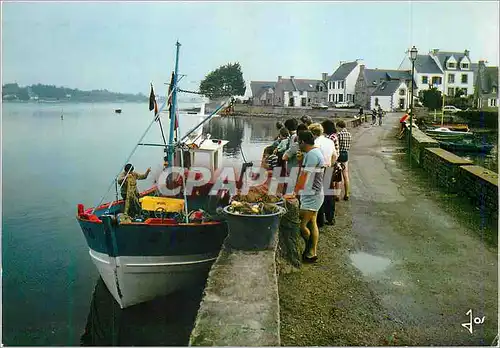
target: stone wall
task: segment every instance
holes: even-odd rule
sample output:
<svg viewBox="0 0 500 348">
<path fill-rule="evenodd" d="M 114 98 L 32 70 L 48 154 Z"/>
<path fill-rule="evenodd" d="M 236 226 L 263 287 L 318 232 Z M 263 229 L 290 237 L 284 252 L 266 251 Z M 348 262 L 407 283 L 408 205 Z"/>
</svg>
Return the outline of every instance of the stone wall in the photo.
<svg viewBox="0 0 500 348">
<path fill-rule="evenodd" d="M 411 151 L 411 155 L 414 161 L 421 165 L 423 152 L 426 148 L 439 148 L 439 143 L 434 139 L 428 136 L 424 133 L 418 129 L 414 128 L 412 130 Z M 406 143 L 409 147 L 408 139 L 409 133 L 406 137 Z"/>
<path fill-rule="evenodd" d="M 439 148 L 439 143 L 422 132 L 414 129 L 412 132 L 412 147 L 411 151 L 413 159 L 430 175 L 432 181 L 437 185 L 444 188 L 447 192 L 460 194 L 470 200 L 473 205 L 483 214 L 489 225 L 496 228 L 498 224 L 498 174 L 479 166 L 472 165 L 472 162 L 456 155 L 443 149 Z M 408 146 L 407 140 L 405 145 Z"/>
<path fill-rule="evenodd" d="M 342 117 L 352 117 L 358 114 L 359 109 L 331 109 L 325 110 L 306 108 L 292 108 L 284 107 L 262 106 L 253 106 L 245 104 L 235 104 L 235 115 L 258 115 L 265 116 L 263 115 L 278 117 L 300 117 L 304 115 L 308 115 L 314 118 L 325 117 L 323 118 Z"/>
<path fill-rule="evenodd" d="M 425 148 L 422 154 L 422 160 L 421 164 L 423 168 L 425 168 L 434 183 L 444 188 L 451 193 L 457 193 L 457 182 L 459 175 L 460 166 L 465 165 L 471 165 L 472 161 L 460 157 L 440 148 Z"/>
<path fill-rule="evenodd" d="M 472 204 L 476 206 L 487 221 L 488 222 L 496 226 L 498 225 L 498 174 L 480 166 L 470 165 L 464 165 L 459 168 L 458 176 L 456 184 L 459 189 L 468 197 Z"/>
<path fill-rule="evenodd" d="M 189 346 L 280 346 L 279 321 L 279 305 L 275 255 L 275 250 L 252 252 L 229 250 L 223 247 L 209 274 L 203 297 L 190 338 Z"/>
</svg>

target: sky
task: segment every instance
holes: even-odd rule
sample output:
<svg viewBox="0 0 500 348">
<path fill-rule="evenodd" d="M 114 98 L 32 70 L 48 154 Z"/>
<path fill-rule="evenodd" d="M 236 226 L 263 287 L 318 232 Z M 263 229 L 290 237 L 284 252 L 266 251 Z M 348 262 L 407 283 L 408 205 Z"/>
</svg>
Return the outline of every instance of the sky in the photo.
<svg viewBox="0 0 500 348">
<path fill-rule="evenodd" d="M 435 48 L 448 51 L 462 52 L 467 48 L 473 61 L 484 59 L 491 65 L 498 66 L 499 56 L 499 5 L 497 1 L 470 2 L 459 1 L 419 2 L 414 1 L 366 2 L 287 2 L 283 1 L 241 2 L 171 2 L 2 2 L 2 83 L 16 82 L 23 86 L 36 83 L 50 84 L 86 90 L 95 89 L 107 89 L 115 92 L 148 94 L 151 81 L 158 92 L 164 93 L 175 63 L 175 43 L 177 39 L 181 44 L 179 72 L 186 75 L 180 88 L 196 90 L 205 75 L 220 66 L 230 62 L 239 62 L 248 85 L 251 80 L 276 80 L 278 75 L 320 79 L 322 72 L 333 73 L 341 61 L 363 59 L 367 68 L 396 69 L 404 58 L 406 50 L 414 45 L 424 54 Z"/>
</svg>

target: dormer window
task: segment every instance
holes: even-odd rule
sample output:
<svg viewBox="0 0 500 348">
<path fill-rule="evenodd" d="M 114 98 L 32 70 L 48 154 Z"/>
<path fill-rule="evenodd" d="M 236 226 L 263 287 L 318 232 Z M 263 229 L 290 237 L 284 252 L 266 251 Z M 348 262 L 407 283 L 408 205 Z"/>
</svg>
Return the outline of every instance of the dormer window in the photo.
<svg viewBox="0 0 500 348">
<path fill-rule="evenodd" d="M 462 69 L 469 69 L 469 64 L 467 63 L 462 63 L 461 66 Z"/>
<path fill-rule="evenodd" d="M 449 69 L 455 69 L 456 67 L 456 63 L 452 62 L 450 62 L 447 64 Z"/>
</svg>

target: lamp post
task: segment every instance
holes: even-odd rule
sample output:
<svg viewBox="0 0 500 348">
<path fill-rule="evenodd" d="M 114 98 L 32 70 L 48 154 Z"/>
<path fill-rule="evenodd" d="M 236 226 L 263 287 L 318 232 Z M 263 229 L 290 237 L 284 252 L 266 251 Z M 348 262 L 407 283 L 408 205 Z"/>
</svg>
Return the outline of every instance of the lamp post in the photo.
<svg viewBox="0 0 500 348">
<path fill-rule="evenodd" d="M 412 75 L 411 84 L 411 90 L 410 123 L 409 133 L 408 146 L 409 162 L 410 168 L 412 163 L 411 160 L 411 151 L 412 131 L 413 125 L 414 103 L 414 67 L 418 52 L 417 47 L 413 46 L 410 51 L 410 59 L 412 63 L 412 72 L 411 77 Z"/>
</svg>

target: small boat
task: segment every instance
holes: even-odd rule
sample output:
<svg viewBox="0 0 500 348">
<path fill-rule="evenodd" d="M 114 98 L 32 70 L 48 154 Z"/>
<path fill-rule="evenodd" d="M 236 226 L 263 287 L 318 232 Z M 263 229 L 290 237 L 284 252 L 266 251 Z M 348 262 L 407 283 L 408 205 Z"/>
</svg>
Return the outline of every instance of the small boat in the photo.
<svg viewBox="0 0 500 348">
<path fill-rule="evenodd" d="M 439 141 L 440 147 L 447 150 L 454 152 L 464 152 L 485 153 L 489 153 L 493 149 L 494 145 L 492 144 L 487 144 L 477 141 L 470 139 L 463 139 L 465 140 L 452 142 L 448 141 Z"/>
<path fill-rule="evenodd" d="M 120 114 L 122 111 L 122 109 L 115 109 L 115 113 Z"/>
<path fill-rule="evenodd" d="M 458 131 L 469 132 L 469 128 L 467 124 L 443 124 L 445 125 L 437 124 L 433 124 L 430 126 L 438 128 L 441 127 L 442 127 L 450 129 L 452 131 Z"/>
<path fill-rule="evenodd" d="M 473 133 L 469 131 L 453 131 L 448 128 L 444 127 L 440 127 L 433 129 L 429 129 L 425 131 L 426 134 L 438 140 L 458 140 L 473 136 Z"/>
<path fill-rule="evenodd" d="M 120 190 L 116 177 L 112 181 L 107 192 L 94 208 L 87 208 L 82 204 L 78 204 L 76 217 L 88 245 L 90 256 L 110 292 L 122 309 L 190 287 L 201 280 L 205 280 L 208 271 L 218 255 L 228 232 L 226 222 L 217 215 L 217 208 L 229 203 L 229 195 L 219 191 L 218 196 L 209 194 L 217 179 L 213 174 L 222 169 L 223 148 L 229 141 L 220 139 L 212 139 L 209 134 L 202 135 L 202 125 L 223 109 L 227 102 L 223 102 L 212 114 L 202 118 L 198 124 L 181 138 L 177 139 L 178 130 L 175 125 L 182 114 L 177 112 L 177 86 L 169 94 L 173 97 L 160 108 L 132 152 L 131 157 L 139 145 L 163 147 L 166 155 L 162 160 L 164 168 L 155 185 L 140 194 L 141 211 L 140 215 L 129 216 L 124 214 L 125 201 L 118 198 Z M 141 143 L 156 120 L 163 134 L 163 127 L 160 121 L 161 113 L 166 107 L 170 110 L 169 134 L 168 143 L 152 144 Z M 213 177 L 201 186 L 189 187 L 191 178 L 205 175 L 195 169 L 196 165 L 205 167 Z M 114 186 L 116 200 L 102 204 L 106 196 Z M 176 170 L 179 180 L 167 180 L 170 170 Z M 178 67 L 177 62 L 173 75 L 174 87 L 178 84 Z M 178 58 L 180 44 L 177 42 L 176 62 Z M 166 188 L 177 193 L 164 193 Z M 208 168 L 205 161 L 208 156 Z"/>
</svg>

